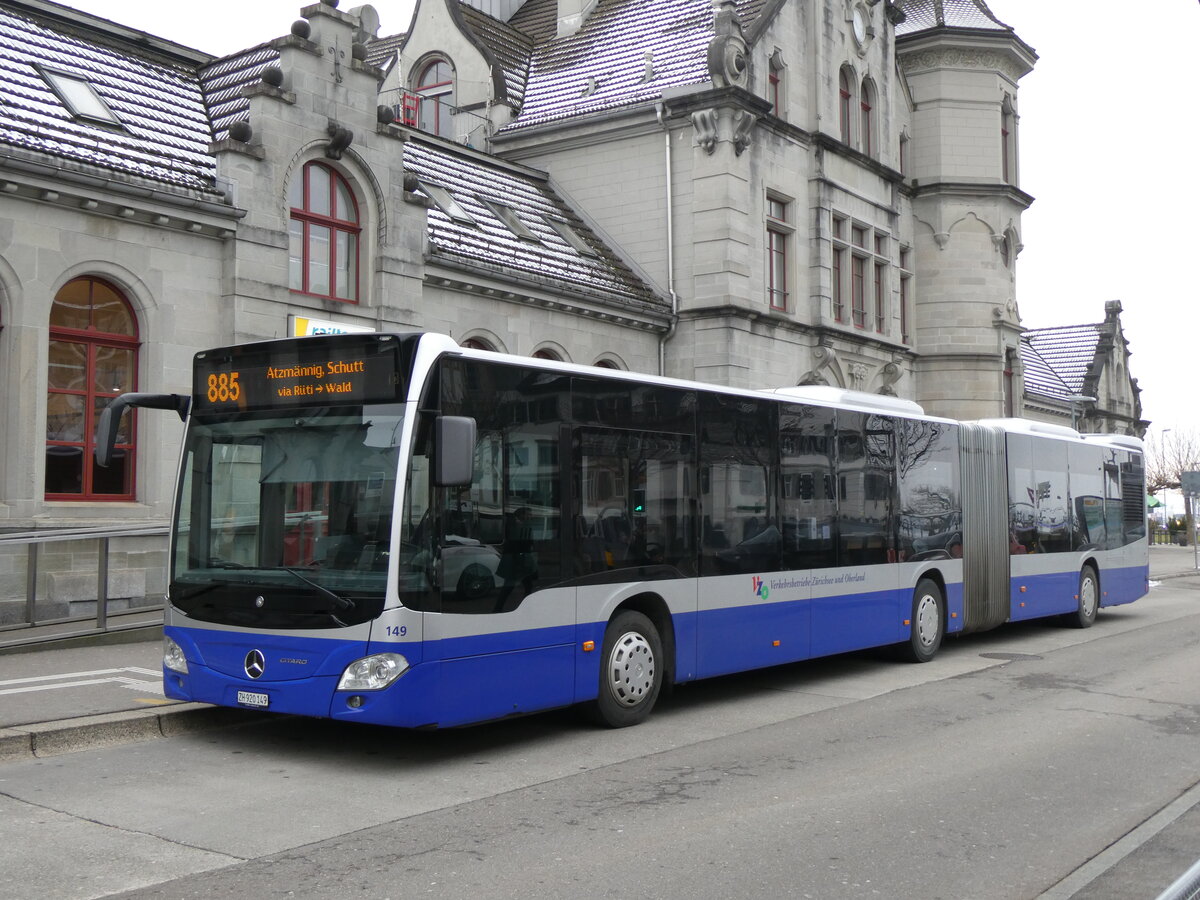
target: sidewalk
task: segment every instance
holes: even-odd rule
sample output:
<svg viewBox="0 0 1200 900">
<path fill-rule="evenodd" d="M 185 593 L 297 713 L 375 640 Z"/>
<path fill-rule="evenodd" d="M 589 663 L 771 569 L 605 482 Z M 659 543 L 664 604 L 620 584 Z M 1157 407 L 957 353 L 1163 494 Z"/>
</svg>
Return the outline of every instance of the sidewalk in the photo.
<svg viewBox="0 0 1200 900">
<path fill-rule="evenodd" d="M 1175 545 L 1155 545 L 1150 548 L 1150 572 L 1152 580 L 1158 580 L 1189 576 L 1200 576 L 1200 572 L 1196 568 L 1196 555 L 1193 547 L 1182 547 Z"/>
<path fill-rule="evenodd" d="M 161 688 L 161 629 L 147 629 L 122 636 L 106 635 L 99 638 L 123 642 L 65 646 L 54 644 L 0 652 L 0 763 L 25 758 L 40 757 L 218 727 L 261 721 L 272 714 L 167 700 Z M 1194 567 L 1193 548 L 1157 545 L 1150 550 L 1151 581 L 1192 578 L 1200 588 L 1200 573 Z"/>
<path fill-rule="evenodd" d="M 161 668 L 161 627 L 124 633 L 112 633 L 87 639 L 0 651 L 0 763 L 116 745 L 262 720 L 266 714 L 170 700 L 163 696 Z"/>
</svg>

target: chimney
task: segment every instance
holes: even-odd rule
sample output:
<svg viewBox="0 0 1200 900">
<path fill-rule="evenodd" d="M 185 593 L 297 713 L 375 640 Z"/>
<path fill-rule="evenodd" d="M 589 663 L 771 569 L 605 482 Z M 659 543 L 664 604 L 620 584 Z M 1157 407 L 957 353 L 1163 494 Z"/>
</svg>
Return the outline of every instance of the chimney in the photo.
<svg viewBox="0 0 1200 900">
<path fill-rule="evenodd" d="M 558 0 L 557 37 L 563 37 L 577 32 L 596 4 L 597 0 Z"/>
</svg>

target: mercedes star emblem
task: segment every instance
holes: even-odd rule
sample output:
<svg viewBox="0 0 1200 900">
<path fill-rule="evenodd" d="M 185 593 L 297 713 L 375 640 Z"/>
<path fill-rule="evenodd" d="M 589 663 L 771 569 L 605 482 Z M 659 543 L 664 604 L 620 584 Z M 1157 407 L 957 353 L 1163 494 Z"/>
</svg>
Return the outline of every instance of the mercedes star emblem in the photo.
<svg viewBox="0 0 1200 900">
<path fill-rule="evenodd" d="M 265 659 L 261 651 L 256 649 L 249 652 L 245 658 L 244 665 L 244 669 L 248 677 L 252 679 L 258 679 L 264 674 L 265 668 Z"/>
</svg>

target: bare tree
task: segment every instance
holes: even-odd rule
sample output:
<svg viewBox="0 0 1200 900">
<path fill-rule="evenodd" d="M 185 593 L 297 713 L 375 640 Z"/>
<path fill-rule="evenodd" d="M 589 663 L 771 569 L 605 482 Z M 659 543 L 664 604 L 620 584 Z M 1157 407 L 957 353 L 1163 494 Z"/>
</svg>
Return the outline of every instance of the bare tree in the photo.
<svg viewBox="0 0 1200 900">
<path fill-rule="evenodd" d="M 1165 489 L 1179 490 L 1181 486 L 1183 472 L 1200 471 L 1200 435 L 1193 429 L 1167 429 L 1146 440 L 1146 484 L 1148 493 L 1156 493 Z M 1184 494 L 1185 518 L 1189 543 L 1195 541 L 1194 512 L 1192 498 Z"/>
<path fill-rule="evenodd" d="M 1146 441 L 1146 479 L 1147 491 L 1153 494 L 1165 489 L 1179 490 L 1181 485 L 1181 473 L 1187 471 L 1200 471 L 1200 434 L 1192 429 L 1170 429 L 1149 436 Z"/>
</svg>

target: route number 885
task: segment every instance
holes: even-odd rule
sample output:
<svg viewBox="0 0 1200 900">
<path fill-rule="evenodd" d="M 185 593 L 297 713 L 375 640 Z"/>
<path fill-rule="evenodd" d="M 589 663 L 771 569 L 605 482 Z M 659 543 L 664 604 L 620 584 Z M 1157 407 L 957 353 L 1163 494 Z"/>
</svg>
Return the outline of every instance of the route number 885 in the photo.
<svg viewBox="0 0 1200 900">
<path fill-rule="evenodd" d="M 207 381 L 208 388 L 207 393 L 208 400 L 213 403 L 222 402 L 235 402 L 240 398 L 241 392 L 239 381 L 239 373 L 235 372 L 209 374 Z"/>
</svg>

